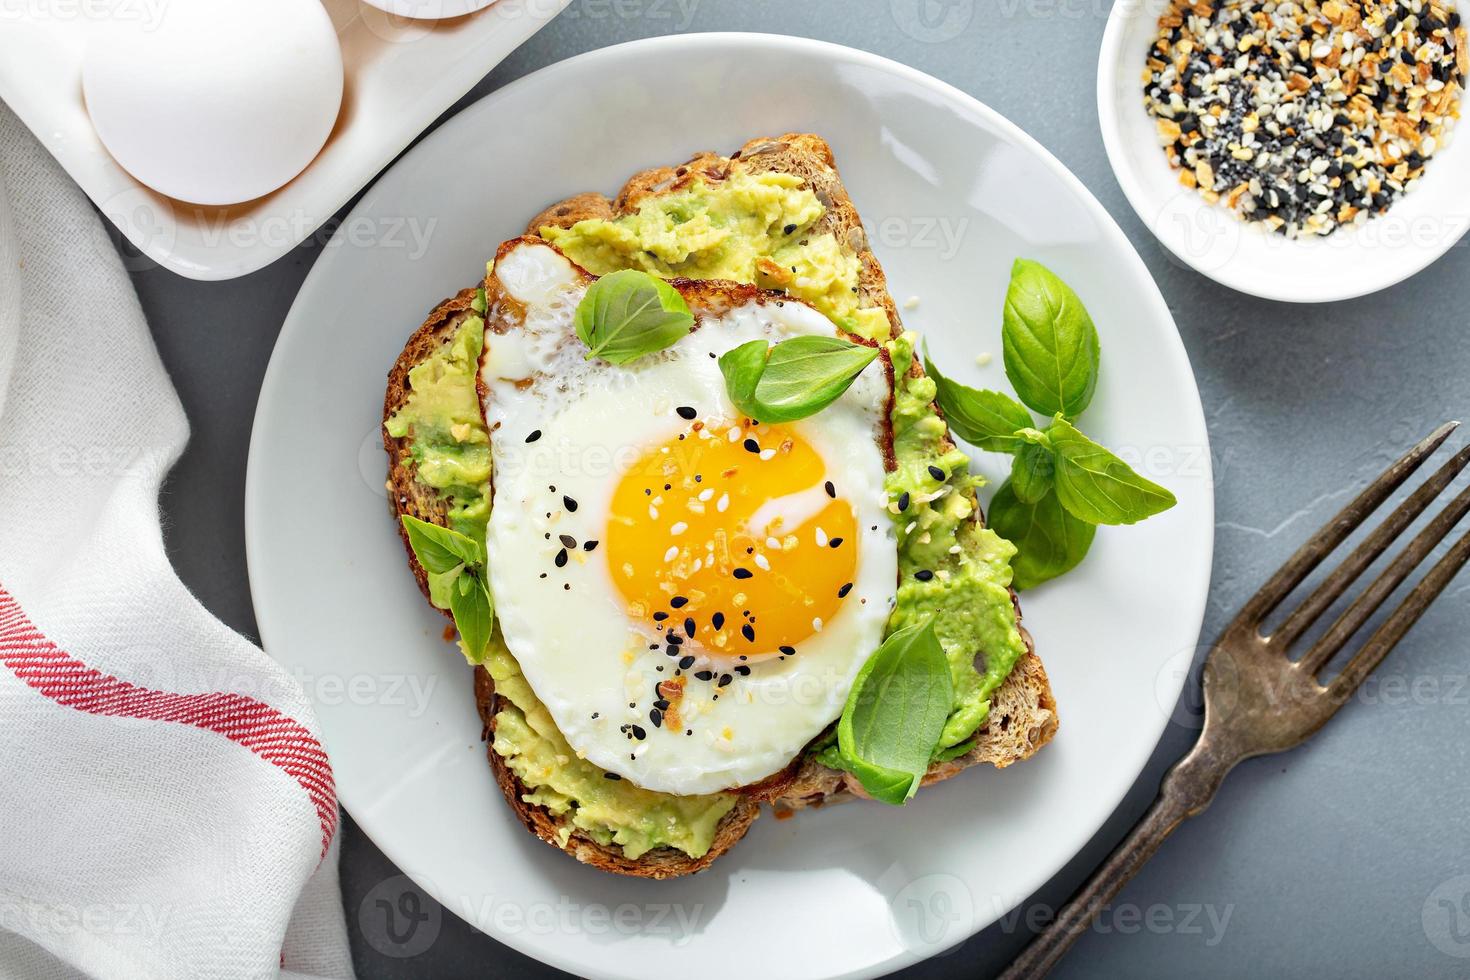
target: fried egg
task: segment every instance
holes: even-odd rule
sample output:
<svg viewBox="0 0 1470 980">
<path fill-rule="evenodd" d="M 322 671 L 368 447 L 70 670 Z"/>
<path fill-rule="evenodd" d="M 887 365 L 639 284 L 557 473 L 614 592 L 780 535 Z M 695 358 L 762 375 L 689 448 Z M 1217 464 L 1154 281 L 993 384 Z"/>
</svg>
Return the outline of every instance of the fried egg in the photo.
<svg viewBox="0 0 1470 980">
<path fill-rule="evenodd" d="M 891 371 L 882 357 L 868 366 L 841 399 L 814 416 L 790 424 L 762 425 L 743 417 L 728 399 L 717 357 L 746 341 L 837 333 L 830 321 L 804 304 L 740 288 L 704 308 L 695 296 L 696 328 L 668 349 L 618 367 L 586 356 L 572 317 L 590 279 L 549 246 L 522 242 L 503 252 L 494 268 L 488 322 L 512 327 L 487 332 L 481 371 L 486 418 L 492 430 L 493 504 L 487 538 L 489 579 L 504 642 L 573 750 L 610 774 L 648 789 L 682 795 L 708 793 L 754 783 L 782 769 L 841 712 L 856 673 L 881 641 L 896 590 L 897 552 L 884 489 L 886 415 L 891 396 Z"/>
</svg>

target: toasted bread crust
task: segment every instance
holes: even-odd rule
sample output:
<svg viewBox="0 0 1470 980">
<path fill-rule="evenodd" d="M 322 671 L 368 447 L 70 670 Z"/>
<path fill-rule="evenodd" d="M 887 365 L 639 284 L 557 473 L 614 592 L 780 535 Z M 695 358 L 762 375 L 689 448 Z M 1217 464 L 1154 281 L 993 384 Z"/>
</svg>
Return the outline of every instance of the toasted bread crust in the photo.
<svg viewBox="0 0 1470 980">
<path fill-rule="evenodd" d="M 410 370 L 452 339 L 466 316 L 477 315 L 472 308 L 478 287 L 469 287 L 437 305 L 410 338 L 389 372 L 384 404 L 382 438 L 389 460 L 386 488 L 391 509 L 415 579 L 426 599 L 430 596 L 427 575 L 414 554 L 401 520 L 405 514 L 443 527 L 448 525 L 448 506 L 438 492 L 417 482 L 410 452 L 410 437 L 395 438 L 388 433 L 386 423 L 407 401 L 410 392 L 408 376 Z"/>
</svg>

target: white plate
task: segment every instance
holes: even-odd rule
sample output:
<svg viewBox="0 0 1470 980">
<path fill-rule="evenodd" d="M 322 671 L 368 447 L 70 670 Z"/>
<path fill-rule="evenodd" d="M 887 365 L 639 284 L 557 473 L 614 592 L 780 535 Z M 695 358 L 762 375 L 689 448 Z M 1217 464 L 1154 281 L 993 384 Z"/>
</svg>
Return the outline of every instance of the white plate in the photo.
<svg viewBox="0 0 1470 980">
<path fill-rule="evenodd" d="M 342 111 L 324 148 L 303 172 L 279 190 L 253 201 L 228 207 L 208 207 L 171 200 L 143 186 L 116 163 L 95 134 L 82 99 L 81 72 L 83 52 L 93 19 L 111 17 L 140 20 L 146 30 L 151 19 L 167 16 L 168 0 L 118 0 L 100 3 L 19 3 L 0 11 L 0 95 L 141 255 L 189 279 L 226 280 L 258 270 L 285 254 L 317 230 L 401 150 L 513 50 L 559 12 L 570 0 L 501 0 L 475 13 L 444 21 L 413 20 L 352 0 L 322 0 L 342 46 L 346 86 Z M 400 222 L 346 227 L 361 240 L 377 240 L 387 247 L 413 250 L 417 229 Z M 444 0 L 456 12 L 472 9 L 464 0 Z"/>
<path fill-rule="evenodd" d="M 1206 431 L 1194 379 L 1166 305 L 1119 229 L 1078 181 L 1029 137 L 977 101 L 923 74 L 869 54 L 803 39 L 721 34 L 663 38 L 606 49 L 547 68 L 472 105 L 407 155 L 367 193 L 354 214 L 436 216 L 438 229 L 423 259 L 384 249 L 331 248 L 318 259 L 283 328 L 261 395 L 251 451 L 245 516 L 252 589 L 265 648 L 314 690 L 344 805 L 385 853 L 454 912 L 519 950 L 577 974 L 622 977 L 868 976 L 890 971 L 961 940 L 1007 911 L 1055 873 L 1099 827 L 1137 777 L 1168 720 L 1198 637 L 1210 569 L 1214 512 Z M 629 173 L 713 147 L 731 151 L 750 137 L 795 130 L 826 135 L 899 299 L 922 297 L 908 322 L 929 335 L 935 356 L 965 382 L 1004 386 L 1000 366 L 976 367 L 977 353 L 998 352 L 1001 304 L 1012 258 L 1031 255 L 1053 266 L 1086 300 L 1104 339 L 1101 386 L 1083 421 L 1087 432 L 1131 456 L 1179 495 L 1176 509 L 1134 528 L 1104 529 L 1081 569 L 1023 598 L 1027 616 L 1060 702 L 1061 734 L 1032 761 L 1005 771 L 978 770 L 922 793 L 903 811 L 855 803 L 781 822 L 766 817 L 733 852 L 696 877 L 667 882 L 622 879 L 583 867 L 525 833 L 491 781 L 466 669 L 413 584 L 383 497 L 384 460 L 378 433 L 385 375 L 409 334 L 436 300 L 479 278 L 486 257 L 546 203 L 580 190 L 614 191 Z M 1005 459 L 985 456 L 978 467 L 998 477 Z M 418 703 L 407 680 L 433 693 Z"/>
<path fill-rule="evenodd" d="M 1249 295 L 1289 302 L 1326 302 L 1352 298 L 1387 288 L 1421 271 L 1451 248 L 1470 227 L 1470 213 L 1464 205 L 1470 179 L 1470 140 L 1454 139 L 1436 153 L 1418 184 L 1383 215 L 1327 236 L 1292 240 L 1240 221 L 1222 206 L 1209 206 L 1195 190 L 1182 187 L 1159 145 L 1155 127 L 1143 104 L 1140 74 L 1166 0 L 1120 0 L 1112 6 L 1099 57 L 1097 96 L 1101 133 L 1114 174 L 1140 219 L 1179 260 L 1218 282 Z"/>
</svg>

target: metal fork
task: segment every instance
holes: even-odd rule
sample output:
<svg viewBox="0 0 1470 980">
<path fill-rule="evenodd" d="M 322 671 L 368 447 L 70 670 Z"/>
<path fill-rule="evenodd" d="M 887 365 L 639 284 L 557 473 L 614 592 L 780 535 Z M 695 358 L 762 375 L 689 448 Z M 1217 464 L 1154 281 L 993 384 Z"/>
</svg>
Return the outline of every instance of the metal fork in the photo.
<svg viewBox="0 0 1470 980">
<path fill-rule="evenodd" d="M 1387 549 L 1470 462 L 1470 445 L 1460 450 L 1374 530 L 1268 636 L 1261 631 L 1267 617 L 1445 441 L 1460 423 L 1448 422 L 1406 453 L 1298 550 L 1247 603 L 1223 633 L 1204 662 L 1204 723 L 1197 744 L 1165 775 L 1158 797 L 1133 830 L 1047 927 L 1001 975 L 1008 980 L 1045 976 L 1182 821 L 1205 811 L 1226 775 L 1244 759 L 1293 749 L 1321 728 L 1356 691 L 1470 558 L 1470 533 L 1459 539 L 1372 634 L 1335 677 L 1323 684 L 1317 676 L 1470 510 L 1470 488 L 1457 495 L 1298 659 L 1289 656 L 1303 635 Z"/>
</svg>

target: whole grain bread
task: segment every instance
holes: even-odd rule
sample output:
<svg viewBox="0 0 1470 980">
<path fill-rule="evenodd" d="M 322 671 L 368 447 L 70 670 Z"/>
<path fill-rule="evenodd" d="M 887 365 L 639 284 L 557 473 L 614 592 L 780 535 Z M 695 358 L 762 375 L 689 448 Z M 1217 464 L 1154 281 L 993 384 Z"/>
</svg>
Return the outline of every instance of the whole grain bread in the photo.
<svg viewBox="0 0 1470 980">
<path fill-rule="evenodd" d="M 546 208 L 528 224 L 531 236 L 548 226 L 569 227 L 587 218 L 611 219 L 633 211 L 647 198 L 679 191 L 698 179 L 710 183 L 726 179 L 740 168 L 753 173 L 776 171 L 799 175 L 827 208 L 812 232 L 829 233 L 860 259 L 859 293 L 863 307 L 883 308 L 895 333 L 903 329 L 883 272 L 871 250 L 858 213 L 841 182 L 828 144 L 811 134 L 790 134 L 778 138 L 752 140 L 729 158 L 702 152 L 681 166 L 655 168 L 635 175 L 613 199 L 596 193 L 579 194 Z M 663 879 L 700 871 L 742 837 L 766 801 L 782 812 L 863 796 L 861 786 L 847 774 L 821 765 L 804 754 L 785 770 L 755 786 L 745 788 L 735 808 L 721 821 L 711 850 L 697 860 L 671 848 L 658 848 L 633 861 L 573 828 L 568 835 L 553 814 L 523 801 L 527 791 L 490 745 L 486 745 L 491 767 L 508 803 L 531 833 L 585 863 L 618 873 Z M 1056 706 L 1048 680 L 1028 632 L 1020 624 L 1020 608 L 1013 591 L 1016 621 L 1028 650 L 993 697 L 989 719 L 971 751 L 956 759 L 935 765 L 924 779 L 926 786 L 983 762 L 1002 768 L 1029 757 L 1053 737 L 1058 727 Z M 473 287 L 438 305 L 408 342 L 389 375 L 383 419 L 395 413 L 408 397 L 408 371 L 440 346 L 451 341 L 464 318 L 472 313 Z M 433 523 L 446 524 L 446 506 L 435 491 L 416 482 L 407 438 L 395 439 L 384 432 L 384 442 L 389 458 L 388 496 L 395 516 L 407 513 Z M 482 667 L 475 670 L 475 694 L 488 742 L 499 707 L 492 679 Z M 762 291 L 726 283 L 713 288 L 725 290 L 727 298 L 754 296 Z M 427 597 L 427 579 L 403 536 L 414 576 Z M 976 520 L 984 520 L 977 505 Z"/>
</svg>

